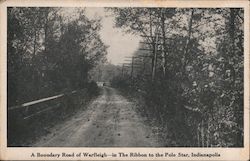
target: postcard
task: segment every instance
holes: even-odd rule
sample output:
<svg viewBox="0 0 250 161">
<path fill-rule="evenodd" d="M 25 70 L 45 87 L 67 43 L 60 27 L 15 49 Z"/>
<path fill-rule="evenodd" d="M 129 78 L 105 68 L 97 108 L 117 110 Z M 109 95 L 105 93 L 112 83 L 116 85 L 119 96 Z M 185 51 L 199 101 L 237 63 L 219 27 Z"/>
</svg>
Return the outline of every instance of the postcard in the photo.
<svg viewBox="0 0 250 161">
<path fill-rule="evenodd" d="M 120 0 L 89 0 L 77 1 L 69 0 L 63 1 L 55 0 L 49 1 L 8 0 L 0 2 L 1 25 L 0 32 L 1 70 L 0 105 L 0 160 L 243 160 L 249 160 L 249 66 L 249 1 L 219 1 L 139 0 L 132 1 Z"/>
</svg>

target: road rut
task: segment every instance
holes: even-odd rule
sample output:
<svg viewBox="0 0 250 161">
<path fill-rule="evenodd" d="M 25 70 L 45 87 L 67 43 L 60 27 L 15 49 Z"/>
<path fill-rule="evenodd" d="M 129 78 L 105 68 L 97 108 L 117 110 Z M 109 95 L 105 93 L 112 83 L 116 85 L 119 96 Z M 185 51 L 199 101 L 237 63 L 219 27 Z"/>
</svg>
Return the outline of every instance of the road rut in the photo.
<svg viewBox="0 0 250 161">
<path fill-rule="evenodd" d="M 143 123 L 143 119 L 134 111 L 135 105 L 117 92 L 117 90 L 110 87 L 102 87 L 102 94 L 98 98 L 91 102 L 86 110 L 81 110 L 73 117 L 59 126 L 54 129 L 50 134 L 42 138 L 36 143 L 32 146 L 45 147 L 153 147 L 160 146 L 155 136 L 152 132 L 151 128 L 147 126 Z"/>
</svg>

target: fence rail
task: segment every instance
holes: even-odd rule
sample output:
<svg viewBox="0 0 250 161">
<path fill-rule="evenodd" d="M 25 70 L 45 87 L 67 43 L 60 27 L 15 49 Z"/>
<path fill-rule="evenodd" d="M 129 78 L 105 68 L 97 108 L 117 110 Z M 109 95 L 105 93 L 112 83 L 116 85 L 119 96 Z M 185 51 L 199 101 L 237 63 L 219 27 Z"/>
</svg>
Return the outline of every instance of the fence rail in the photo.
<svg viewBox="0 0 250 161">
<path fill-rule="evenodd" d="M 16 109 L 23 108 L 34 105 L 41 103 L 47 102 L 52 100 L 60 98 L 66 95 L 67 94 L 61 94 L 53 96 L 45 98 L 44 98 L 37 100 L 21 104 L 22 105 L 13 106 L 8 108 L 8 111 L 14 110 Z M 69 93 L 72 94 L 76 93 L 76 90 L 72 91 Z"/>
<path fill-rule="evenodd" d="M 13 119 L 13 117 L 17 117 L 22 120 L 27 120 L 39 115 L 43 114 L 50 111 L 54 110 L 59 107 L 63 107 L 61 106 L 65 100 L 63 100 L 65 98 L 63 97 L 71 95 L 77 92 L 78 91 L 74 90 L 73 91 L 66 93 L 60 94 L 53 96 L 36 100 L 29 102 L 24 103 L 20 105 L 14 106 L 8 108 L 8 116 Z M 63 99 L 61 100 L 58 99 Z"/>
<path fill-rule="evenodd" d="M 38 137 L 43 135 L 49 132 L 50 128 L 64 120 L 69 117 L 73 115 L 77 110 L 86 108 L 87 103 L 95 96 L 98 94 L 98 89 L 96 89 L 96 93 L 93 92 L 94 87 L 90 86 L 87 88 L 79 89 L 63 93 L 49 97 L 43 98 L 29 102 L 24 103 L 20 105 L 8 107 L 7 116 L 8 146 L 13 146 L 20 145 L 24 146 L 29 144 Z"/>
</svg>

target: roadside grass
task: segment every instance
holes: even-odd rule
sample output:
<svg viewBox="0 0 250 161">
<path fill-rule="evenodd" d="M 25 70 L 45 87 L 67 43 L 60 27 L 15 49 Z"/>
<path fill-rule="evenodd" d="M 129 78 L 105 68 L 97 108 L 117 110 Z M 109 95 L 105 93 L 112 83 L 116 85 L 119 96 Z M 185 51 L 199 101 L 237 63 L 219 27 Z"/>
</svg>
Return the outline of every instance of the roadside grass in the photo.
<svg viewBox="0 0 250 161">
<path fill-rule="evenodd" d="M 164 147 L 189 147 L 192 145 L 191 142 L 192 141 L 189 136 L 190 136 L 188 127 L 180 122 L 177 121 L 173 115 L 173 114 L 165 112 L 165 113 L 160 112 L 155 110 L 158 108 L 155 104 L 149 102 L 146 98 L 144 93 L 140 91 L 136 91 L 132 89 L 126 89 L 118 88 L 119 93 L 130 100 L 130 101 L 134 103 L 135 107 L 135 111 L 142 117 L 146 125 L 147 125 L 152 128 L 153 135 L 155 135 L 159 143 Z"/>
<path fill-rule="evenodd" d="M 53 128 L 57 125 L 62 123 L 73 117 L 79 110 L 85 110 L 90 102 L 94 99 L 100 95 L 100 89 L 88 88 L 90 89 L 84 89 L 74 94 L 65 96 L 62 100 L 54 101 L 53 104 L 58 104 L 59 106 L 50 110 L 44 112 L 39 115 L 25 119 L 23 119 L 21 113 L 8 114 L 8 135 L 7 133 L 8 139 L 8 147 L 29 147 L 41 137 L 46 135 L 50 133 Z M 47 108 L 48 105 L 43 105 L 43 108 Z"/>
</svg>

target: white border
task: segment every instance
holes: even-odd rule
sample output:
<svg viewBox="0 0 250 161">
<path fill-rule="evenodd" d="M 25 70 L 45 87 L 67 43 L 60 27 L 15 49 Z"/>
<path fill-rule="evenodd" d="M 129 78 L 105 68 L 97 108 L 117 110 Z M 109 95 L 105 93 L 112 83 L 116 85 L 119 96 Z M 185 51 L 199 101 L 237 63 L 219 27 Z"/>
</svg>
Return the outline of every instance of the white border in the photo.
<svg viewBox="0 0 250 161">
<path fill-rule="evenodd" d="M 250 70 L 249 61 L 249 1 L 174 1 L 167 1 L 139 0 L 135 1 L 107 0 L 95 0 L 89 1 L 85 0 L 81 1 L 73 0 L 55 1 L 41 1 L 19 0 L 9 0 L 0 2 L 0 25 L 1 23 L 0 38 L 0 62 L 1 66 L 0 71 L 0 76 L 2 84 L 0 87 L 0 150 L 0 160 L 33 160 L 35 159 L 30 157 L 32 152 L 53 152 L 57 153 L 66 152 L 70 153 L 71 152 L 105 152 L 109 153 L 114 152 L 114 153 L 121 152 L 136 152 L 147 153 L 149 152 L 154 153 L 158 152 L 162 153 L 166 152 L 170 153 L 173 152 L 177 153 L 179 152 L 188 153 L 195 152 L 210 153 L 219 152 L 222 156 L 218 158 L 203 158 L 199 157 L 195 158 L 126 158 L 80 158 L 77 160 L 186 160 L 190 159 L 195 160 L 249 160 L 249 81 L 249 68 Z M 13 148 L 7 147 L 7 126 L 6 122 L 7 118 L 6 97 L 6 93 L 7 89 L 6 84 L 6 71 L 7 61 L 6 57 L 7 49 L 7 20 L 6 15 L 8 6 L 39 6 L 62 7 L 135 7 L 179 7 L 186 8 L 190 7 L 195 8 L 204 8 L 235 7 L 240 7 L 244 8 L 244 37 L 245 35 L 244 46 L 245 51 L 244 56 L 244 148 L 174 148 L 170 147 L 166 148 L 32 148 Z M 37 160 L 55 160 L 55 158 L 34 158 Z M 66 158 L 63 160 L 75 160 L 78 158 Z"/>
</svg>

